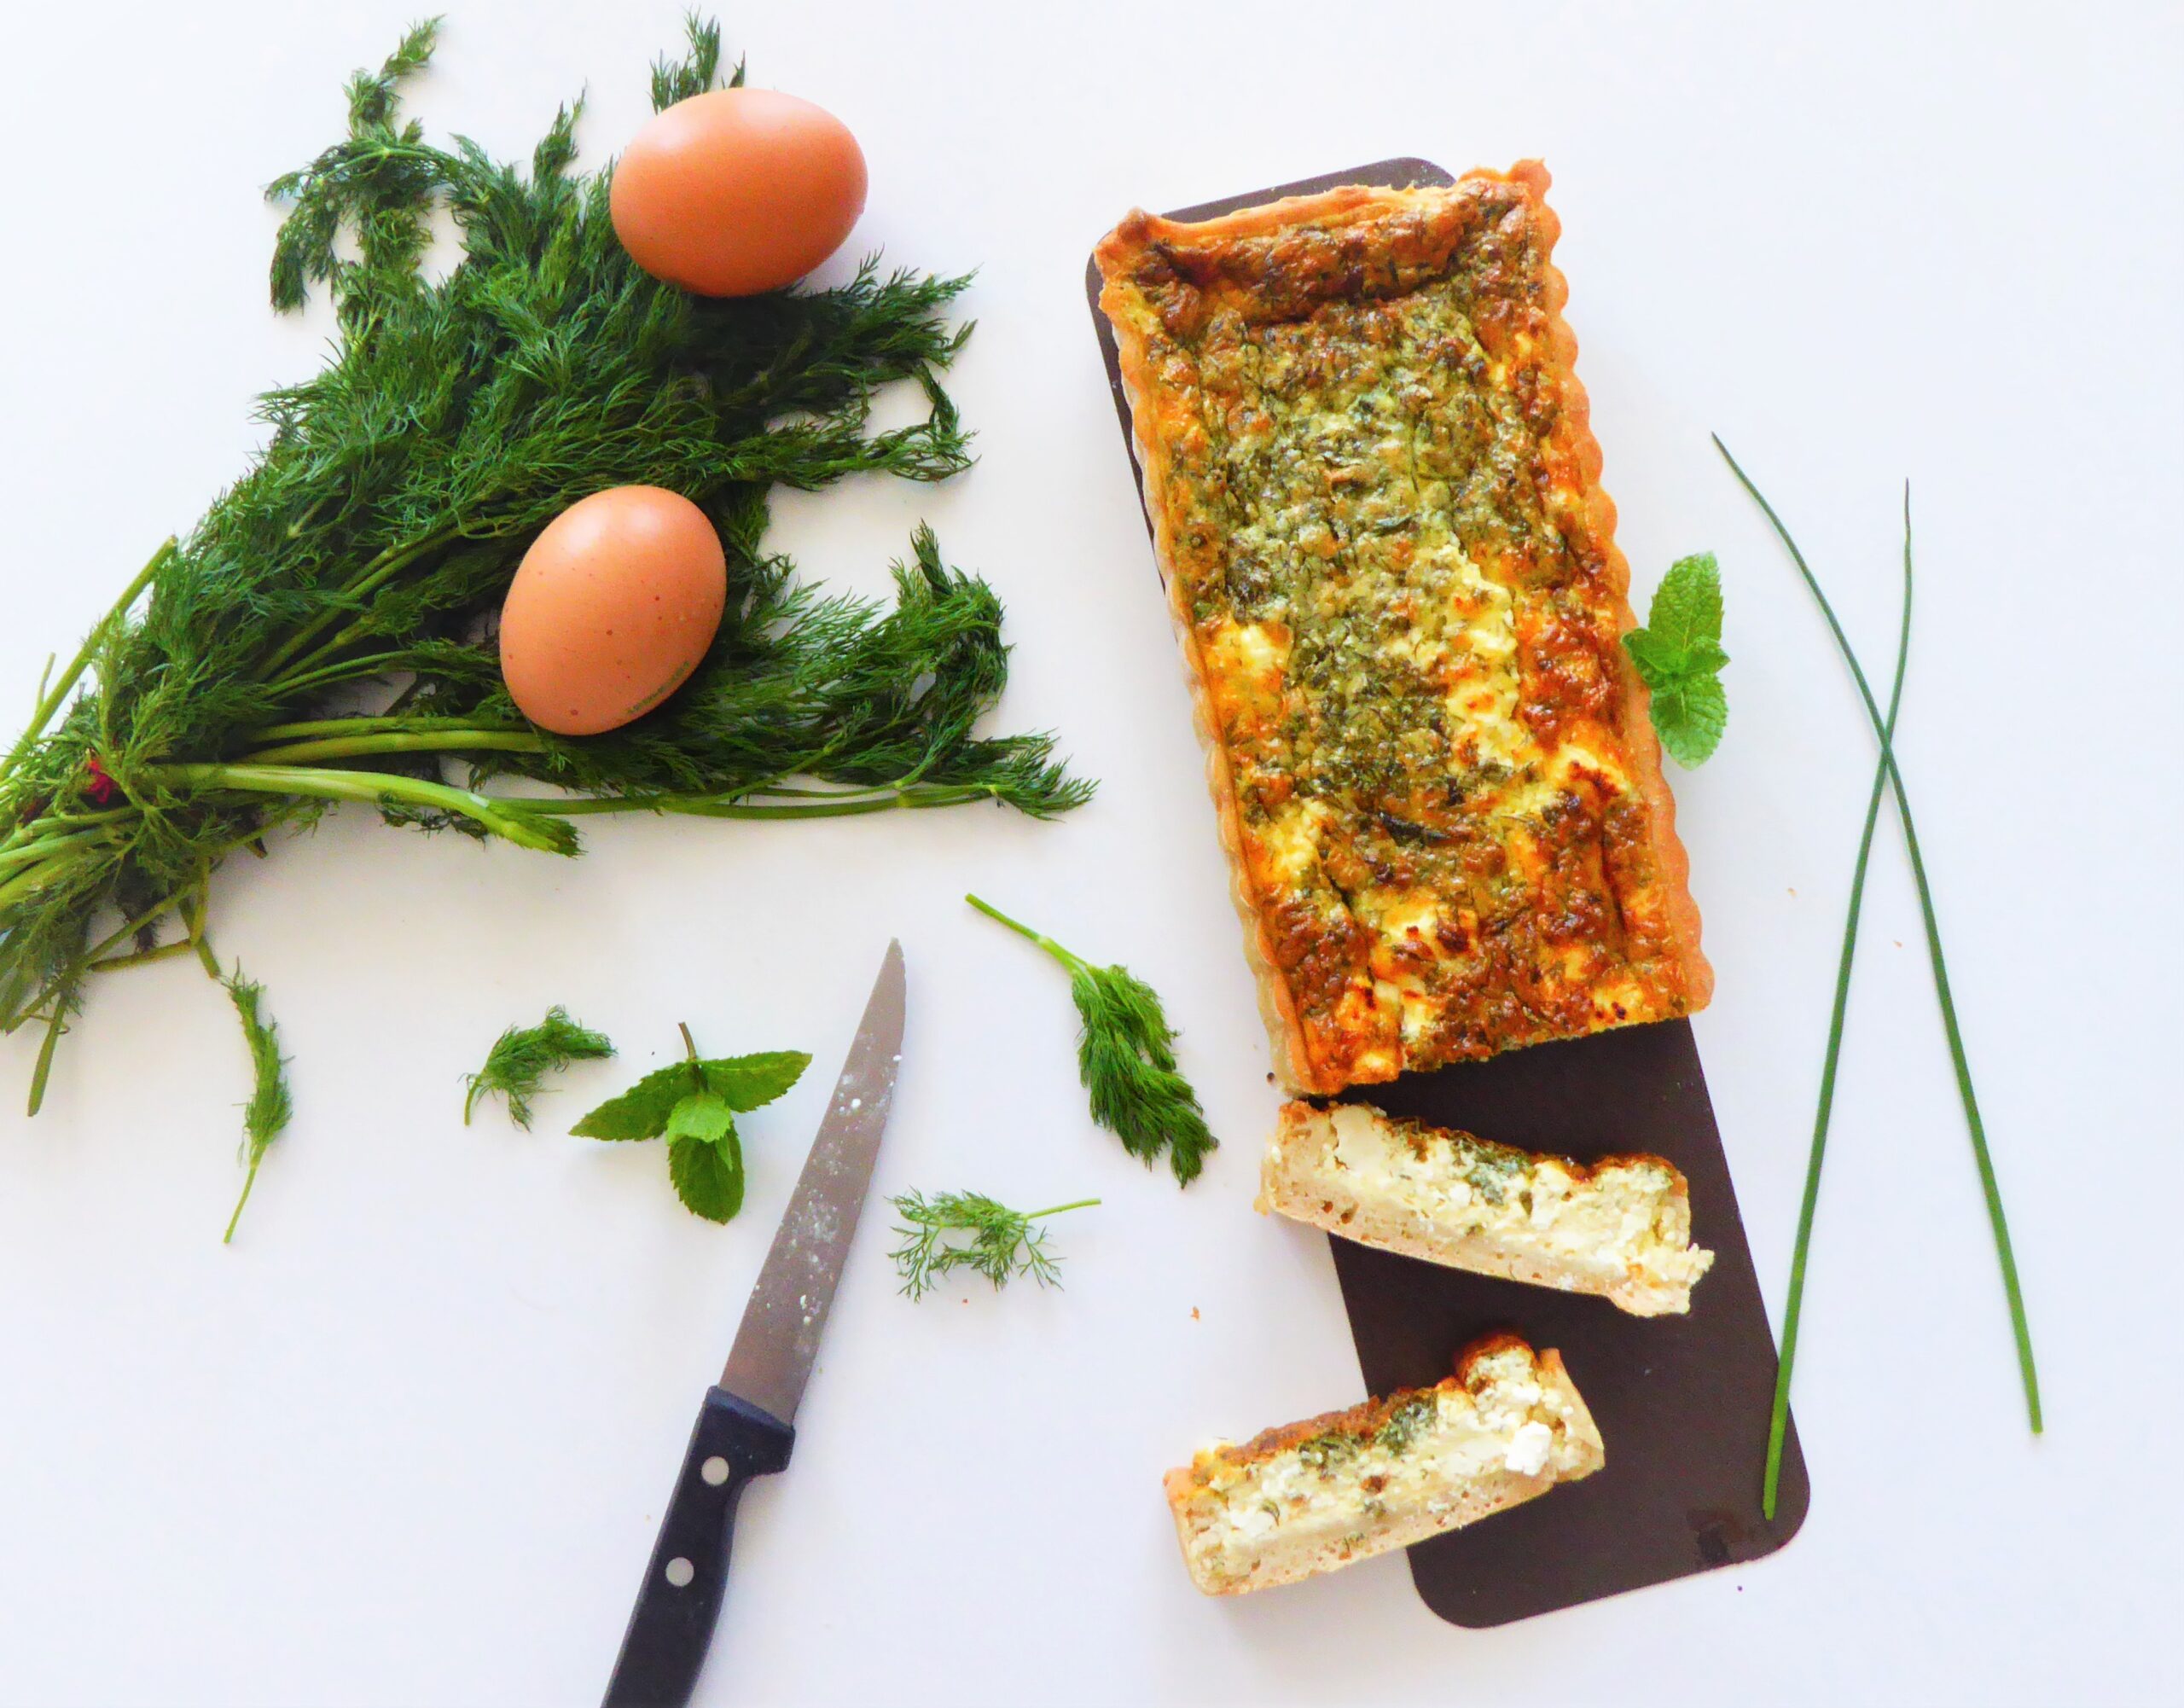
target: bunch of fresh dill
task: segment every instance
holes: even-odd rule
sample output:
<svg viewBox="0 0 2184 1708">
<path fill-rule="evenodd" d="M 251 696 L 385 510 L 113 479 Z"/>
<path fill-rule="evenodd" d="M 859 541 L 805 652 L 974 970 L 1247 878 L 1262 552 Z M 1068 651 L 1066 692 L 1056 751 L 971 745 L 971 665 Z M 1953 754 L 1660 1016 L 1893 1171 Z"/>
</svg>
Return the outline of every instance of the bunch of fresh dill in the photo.
<svg viewBox="0 0 2184 1708">
<path fill-rule="evenodd" d="M 965 281 L 865 268 L 839 289 L 700 300 L 638 270 L 613 235 L 607 173 L 575 173 L 577 107 L 561 109 L 524 171 L 460 139 L 442 148 L 398 113 L 398 86 L 429 59 L 435 26 L 426 23 L 348 88 L 348 134 L 269 192 L 287 208 L 271 269 L 275 305 L 294 310 L 315 286 L 331 293 L 342 338 L 324 370 L 262 401 L 271 439 L 254 466 L 183 537 L 163 545 L 56 678 L 49 667 L 31 725 L 0 763 L 0 1028 L 47 1027 L 31 1095 L 35 1113 L 55 1040 L 94 972 L 189 950 L 216 968 L 203 938 L 207 880 L 229 854 L 347 800 L 375 806 L 387 820 L 573 854 L 576 815 L 625 810 L 784 819 L 993 800 L 1047 816 L 1085 799 L 1043 736 L 974 735 L 1007 676 L 999 603 L 985 583 L 948 568 L 922 528 L 890 605 L 814 592 L 763 545 L 772 486 L 812 490 L 867 470 L 939 480 L 967 465 L 967 442 L 938 378 L 968 334 L 946 317 Z M 574 499 L 624 482 L 653 484 L 691 497 L 716 520 L 728 553 L 729 612 L 699 671 L 661 708 L 613 735 L 569 740 L 537 730 L 517 712 L 501 683 L 491 623 L 530 539 Z M 713 87 L 721 66 L 717 27 L 693 20 L 688 55 L 653 69 L 658 106 Z M 874 392 L 898 380 L 922 386 L 930 410 L 912 426 L 878 432 L 868 421 Z M 462 260 L 439 280 L 420 270 L 433 216 L 445 209 L 461 235 Z M 554 797 L 486 793 L 488 780 L 513 775 L 567 792 Z"/>
</svg>

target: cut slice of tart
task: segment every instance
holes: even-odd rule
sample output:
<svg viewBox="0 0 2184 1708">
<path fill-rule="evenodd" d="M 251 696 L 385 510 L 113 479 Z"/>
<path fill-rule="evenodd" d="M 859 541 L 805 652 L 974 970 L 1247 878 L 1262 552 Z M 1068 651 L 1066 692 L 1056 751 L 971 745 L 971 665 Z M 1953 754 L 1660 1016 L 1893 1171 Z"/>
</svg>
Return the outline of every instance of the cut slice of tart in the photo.
<svg viewBox="0 0 2184 1708">
<path fill-rule="evenodd" d="M 1242 1444 L 1217 1444 L 1166 1475 L 1165 1488 L 1190 1576 L 1205 1594 L 1228 1595 L 1287 1583 L 1461 1527 L 1601 1468 L 1605 1451 L 1596 1425 L 1554 1350 L 1538 1353 L 1515 1335 L 1494 1335 L 1466 1349 L 1449 1380 L 1267 1432 Z"/>
<path fill-rule="evenodd" d="M 1681 1314 L 1688 1310 L 1691 1288 L 1714 1261 L 1712 1252 L 1692 1244 L 1687 1183 L 1679 1170 L 1658 1156 L 1618 1154 L 1588 1165 L 1487 1142 L 1467 1133 L 1393 1117 L 1363 1103 L 1320 1108 L 1295 1101 L 1285 1105 L 1263 1162 L 1258 1206 L 1362 1243 L 1444 1265 L 1566 1291 L 1598 1294 L 1635 1315 Z"/>
</svg>

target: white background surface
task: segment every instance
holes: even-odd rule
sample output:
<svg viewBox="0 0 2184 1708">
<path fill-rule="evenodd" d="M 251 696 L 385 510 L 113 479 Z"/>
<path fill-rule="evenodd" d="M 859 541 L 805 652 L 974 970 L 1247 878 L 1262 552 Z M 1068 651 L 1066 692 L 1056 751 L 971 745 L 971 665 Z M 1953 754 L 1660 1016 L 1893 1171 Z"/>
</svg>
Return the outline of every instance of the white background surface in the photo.
<svg viewBox="0 0 2184 1708">
<path fill-rule="evenodd" d="M 219 1236 L 246 1065 L 227 1004 L 191 964 L 171 961 L 99 988 L 55 1071 L 45 1114 L 12 1113 L 34 1043 L 0 1048 L 0 1698 L 10 1703 L 579 1703 L 596 1699 L 691 1416 L 727 1345 L 883 945 L 903 938 L 913 976 L 902 1091 L 878 1190 L 972 1186 L 1018 1203 L 1101 1194 L 1057 1230 L 1068 1290 L 894 1296 L 883 1211 L 854 1254 L 787 1473 L 747 1501 L 703 1701 L 2175 1701 L 2176 513 L 2184 413 L 2184 47 L 2169 8 L 744 7 L 724 20 L 754 78 L 820 101 L 855 129 L 872 164 L 858 243 L 932 270 L 978 269 L 979 331 L 952 381 L 983 460 L 939 490 L 876 482 L 779 506 L 778 535 L 807 573 L 873 587 L 926 516 L 956 560 L 987 573 L 1009 602 L 1016 677 L 1002 722 L 1059 729 L 1097 803 L 1059 825 L 950 812 L 800 827 L 600 822 L 581 863 L 396 834 L 360 811 L 264 863 L 237 860 L 216 891 L 214 936 L 259 978 L 293 1055 L 297 1119 L 268 1162 L 235 1246 Z M 1705 438 L 1716 427 L 1746 458 L 1804 538 L 1878 677 L 1892 630 L 1898 481 L 1915 480 L 1921 610 L 1901 741 L 1938 891 L 2047 1380 L 2048 1436 L 2030 1438 L 1907 879 L 1891 828 L 1876 864 L 1798 1371 L 1810 1522 L 1786 1552 L 1536 1622 L 1472 1634 L 1435 1620 L 1390 1558 L 1271 1596 L 1202 1601 L 1187 1584 L 1158 1474 L 1198 1443 L 1346 1403 L 1362 1391 L 1324 1242 L 1249 1209 L 1275 1098 L 1186 706 L 1079 285 L 1090 242 L 1135 201 L 1157 207 L 1419 152 L 1455 168 L 1542 155 L 1565 226 L 1570 315 L 1639 590 L 1693 549 L 1717 550 L 1727 581 L 1734 718 L 1704 772 L 1675 778 L 1718 975 L 1696 1025 L 1770 1307 L 1779 1311 L 1856 819 L 1873 762 L 1844 674 L 1804 595 Z M 0 273 L 0 684 L 24 705 L 49 649 L 67 651 L 153 545 L 240 472 L 254 393 L 309 371 L 324 318 L 282 322 L 264 306 L 273 220 L 256 188 L 334 137 L 340 82 L 397 38 L 408 4 L 41 7 L 12 20 L 0 142 L 11 176 Z M 646 62 L 676 37 L 677 6 L 457 3 L 416 107 L 505 153 L 527 152 L 559 99 L 588 84 L 594 160 L 619 149 L 642 115 Z M 1113 960 L 1165 994 L 1225 1142 L 1187 1195 L 1090 1129 L 1074 1083 L 1066 988 L 1029 948 L 970 915 L 967 886 Z M 561 1129 L 637 1071 L 666 1058 L 678 1018 L 717 1051 L 804 1047 L 819 1058 L 808 1083 L 747 1124 L 752 1198 L 719 1230 L 672 1202 L 658 1147 L 607 1147 Z M 502 1025 L 564 1000 L 622 1043 L 624 1060 L 570 1075 L 537 1130 L 459 1125 L 460 1078 Z"/>
</svg>

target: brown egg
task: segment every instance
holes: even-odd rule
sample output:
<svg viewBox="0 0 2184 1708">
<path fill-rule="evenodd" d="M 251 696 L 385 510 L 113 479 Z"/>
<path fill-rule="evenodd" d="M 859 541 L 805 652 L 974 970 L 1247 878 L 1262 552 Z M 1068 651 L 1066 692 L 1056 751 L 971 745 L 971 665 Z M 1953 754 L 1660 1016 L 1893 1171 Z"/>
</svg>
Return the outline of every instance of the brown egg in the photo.
<svg viewBox="0 0 2184 1708">
<path fill-rule="evenodd" d="M 552 521 L 527 550 L 503 603 L 500 631 L 501 663 L 505 682 L 520 711 L 543 729 L 566 735 L 593 735 L 619 728 L 658 706 L 684 682 L 704 656 L 721 622 L 726 595 L 724 549 L 712 522 L 696 503 L 652 485 L 626 485 L 597 492 L 572 505 Z"/>
<path fill-rule="evenodd" d="M 610 195 L 613 227 L 633 259 L 653 275 L 702 295 L 740 297 L 785 288 L 813 270 L 840 247 L 863 211 L 868 186 L 864 157 L 847 128 L 826 111 L 799 97 L 764 90 L 725 88 L 687 99 L 659 113 L 639 132 L 615 167 Z"/>
</svg>

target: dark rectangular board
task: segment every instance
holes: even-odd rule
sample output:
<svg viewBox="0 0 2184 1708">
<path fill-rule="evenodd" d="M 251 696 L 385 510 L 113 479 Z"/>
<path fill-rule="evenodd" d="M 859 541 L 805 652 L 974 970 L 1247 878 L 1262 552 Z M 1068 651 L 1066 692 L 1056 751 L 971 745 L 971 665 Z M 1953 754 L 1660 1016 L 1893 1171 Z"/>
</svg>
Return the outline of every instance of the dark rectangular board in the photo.
<svg viewBox="0 0 2184 1708">
<path fill-rule="evenodd" d="M 1775 1351 L 1691 1026 L 1678 1020 L 1535 1047 L 1351 1093 L 1355 1100 L 1510 1144 L 1586 1159 L 1616 1152 L 1651 1152 L 1675 1162 L 1689 1181 L 1694 1238 L 1716 1253 L 1686 1316 L 1634 1318 L 1605 1301 L 1449 1269 L 1329 1237 L 1365 1384 L 1374 1395 L 1440 1380 L 1462 1348 L 1489 1331 L 1512 1330 L 1540 1348 L 1558 1348 L 1600 1428 L 1607 1453 L 1605 1470 L 1523 1506 L 1409 1549 L 1414 1581 L 1424 1602 L 1442 1618 L 1471 1628 L 1496 1625 L 1774 1553 L 1798 1531 L 1808 1511 L 1810 1488 L 1793 1423 L 1787 1436 L 1776 1518 L 1761 1514 L 1765 1436 L 1777 1366 Z M 1452 176 L 1426 160 L 1404 157 L 1180 210 L 1169 217 L 1192 220 L 1342 184 L 1448 184 Z M 1133 471 L 1138 468 L 1112 333 L 1100 309 L 1097 264 L 1087 264 L 1087 291 Z"/>
</svg>

